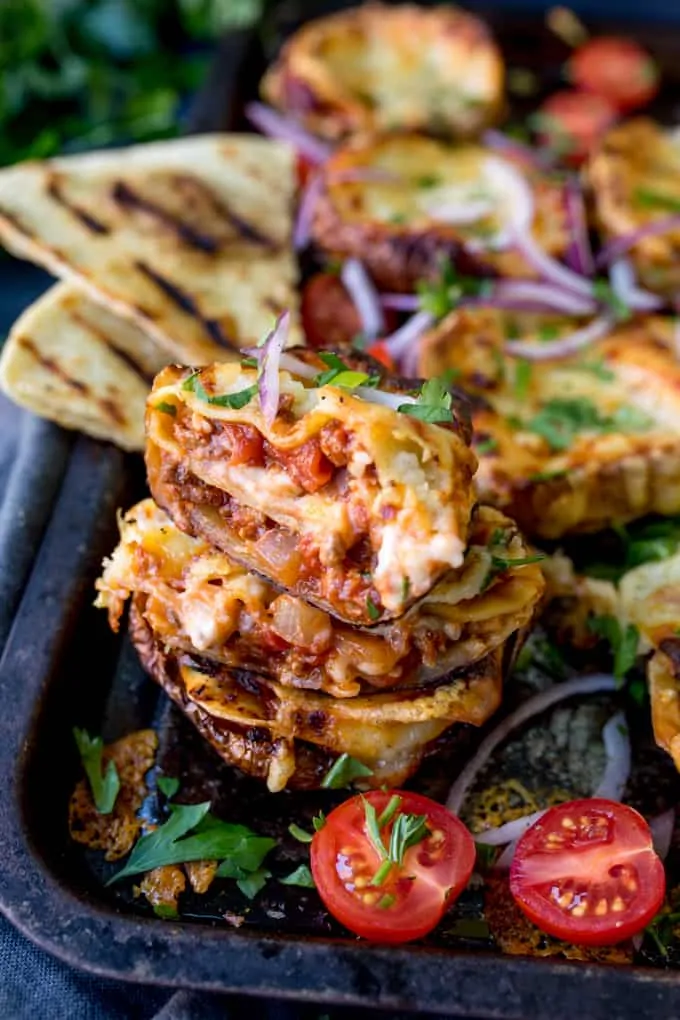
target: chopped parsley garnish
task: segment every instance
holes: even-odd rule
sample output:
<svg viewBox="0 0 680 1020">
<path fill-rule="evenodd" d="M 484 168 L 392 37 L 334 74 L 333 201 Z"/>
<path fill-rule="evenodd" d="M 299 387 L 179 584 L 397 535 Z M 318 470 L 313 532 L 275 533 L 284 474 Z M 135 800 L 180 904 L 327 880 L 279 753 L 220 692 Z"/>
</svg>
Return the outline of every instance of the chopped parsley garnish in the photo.
<svg viewBox="0 0 680 1020">
<path fill-rule="evenodd" d="M 216 860 L 223 861 L 217 873 L 221 877 L 234 877 L 235 868 L 250 874 L 261 868 L 263 860 L 276 843 L 274 839 L 259 836 L 246 826 L 224 822 L 210 814 L 210 802 L 191 805 L 170 805 L 170 816 L 164 824 L 141 837 L 134 846 L 124 867 L 107 884 L 163 866 L 200 860 Z"/>
<path fill-rule="evenodd" d="M 482 456 L 486 455 L 495 451 L 498 449 L 498 441 L 492 437 L 487 437 L 478 442 L 473 446 L 476 453 Z"/>
<path fill-rule="evenodd" d="M 310 869 L 307 864 L 302 864 L 289 875 L 279 879 L 280 884 L 305 888 L 315 888 L 315 883 Z"/>
<path fill-rule="evenodd" d="M 366 598 L 366 607 L 367 613 L 369 617 L 372 621 L 376 621 L 380 619 L 380 611 L 369 594 Z"/>
<path fill-rule="evenodd" d="M 375 387 L 380 381 L 380 376 L 371 376 L 364 372 L 352 370 L 335 354 L 331 352 L 319 352 L 318 356 L 328 367 L 326 371 L 319 373 L 314 380 L 314 385 L 319 387 L 331 384 L 348 389 L 353 389 L 360 386 L 366 386 Z"/>
<path fill-rule="evenodd" d="M 200 371 L 196 371 L 182 383 L 182 390 L 192 392 L 199 400 L 213 406 L 224 407 L 237 410 L 247 405 L 258 392 L 258 385 L 256 384 L 234 393 L 217 396 L 210 395 L 203 386 L 200 380 Z"/>
<path fill-rule="evenodd" d="M 315 832 L 319 831 L 325 826 L 326 822 L 326 817 L 323 811 L 321 811 L 313 817 L 312 822 Z"/>
<path fill-rule="evenodd" d="M 644 934 L 652 939 L 659 953 L 665 960 L 668 956 L 670 947 L 677 938 L 676 929 L 680 922 L 680 913 L 673 912 L 666 907 L 644 930 Z"/>
<path fill-rule="evenodd" d="M 398 212 L 394 212 L 389 217 L 389 222 L 395 225 L 402 225 L 407 222 L 407 218 L 405 214 Z"/>
<path fill-rule="evenodd" d="M 578 434 L 589 431 L 600 433 L 643 431 L 653 423 L 647 415 L 633 407 L 620 407 L 611 415 L 603 415 L 598 407 L 586 397 L 575 398 L 555 398 L 546 402 L 532 418 L 521 424 L 521 428 L 541 436 L 548 444 L 552 451 L 564 451 L 570 447 Z"/>
<path fill-rule="evenodd" d="M 449 376 L 431 378 L 424 382 L 415 403 L 403 404 L 398 406 L 397 411 L 430 423 L 452 422 L 452 396 L 448 389 Z"/>
<path fill-rule="evenodd" d="M 313 836 L 295 823 L 291 823 L 288 828 L 289 833 L 299 842 L 307 844 L 312 842 Z"/>
<path fill-rule="evenodd" d="M 644 563 L 661 561 L 675 554 L 680 548 L 680 516 L 644 522 L 636 522 L 626 526 L 620 525 L 615 530 L 620 542 L 618 553 L 613 557 L 611 562 L 596 562 L 586 564 L 583 569 L 587 575 L 617 581 L 629 570 Z"/>
<path fill-rule="evenodd" d="M 402 577 L 402 599 L 404 602 L 408 600 L 410 591 L 411 584 L 409 576 Z"/>
<path fill-rule="evenodd" d="M 530 361 L 521 358 L 516 361 L 515 367 L 514 384 L 514 392 L 517 399 L 524 399 L 528 392 L 531 381 L 532 373 L 532 365 Z"/>
<path fill-rule="evenodd" d="M 615 373 L 606 366 L 602 357 L 595 359 L 583 359 L 571 367 L 576 370 L 589 373 L 593 375 L 601 381 L 611 381 L 615 379 Z"/>
<path fill-rule="evenodd" d="M 321 787 L 325 789 L 339 789 L 346 788 L 355 779 L 372 775 L 372 770 L 359 761 L 345 753 L 340 755 L 321 782 Z"/>
<path fill-rule="evenodd" d="M 514 558 L 502 555 L 502 550 L 507 548 L 511 535 L 502 529 L 498 528 L 494 530 L 488 543 L 491 554 L 491 565 L 482 585 L 482 591 L 486 590 L 498 575 L 514 567 L 521 567 L 542 561 L 546 558 L 544 554 L 540 553 L 528 556 Z"/>
<path fill-rule="evenodd" d="M 439 277 L 433 281 L 427 280 L 419 281 L 416 285 L 416 291 L 419 297 L 420 308 L 428 312 L 438 319 L 443 318 L 458 305 L 462 298 L 466 296 L 488 296 L 494 287 L 491 281 L 459 275 L 450 260 L 442 260 Z"/>
<path fill-rule="evenodd" d="M 671 195 L 667 195 L 648 188 L 640 187 L 635 190 L 634 197 L 636 203 L 646 208 L 662 210 L 673 213 L 680 213 L 680 198 Z"/>
<path fill-rule="evenodd" d="M 544 324 L 538 331 L 537 337 L 540 342 L 551 342 L 558 339 L 560 335 L 560 328 L 554 324 Z"/>
<path fill-rule="evenodd" d="M 165 401 L 160 401 L 158 404 L 154 405 L 154 409 L 162 413 L 170 415 L 172 417 L 176 417 L 177 411 L 176 405 Z"/>
<path fill-rule="evenodd" d="M 367 835 L 382 862 L 380 867 L 371 880 L 371 886 L 381 886 L 388 876 L 393 865 L 402 866 L 406 850 L 420 843 L 428 836 L 430 831 L 427 825 L 427 817 L 398 813 L 403 799 L 395 794 L 378 818 L 374 806 L 363 799 Z M 383 839 L 383 829 L 393 822 L 388 847 Z"/>
<path fill-rule="evenodd" d="M 259 368 L 259 364 L 258 359 L 254 357 L 247 356 L 242 358 L 240 363 L 242 367 L 251 368 Z"/>
<path fill-rule="evenodd" d="M 593 280 L 593 291 L 596 298 L 601 304 L 605 305 L 614 316 L 617 321 L 624 322 L 630 319 L 632 315 L 631 309 L 625 303 L 615 292 L 608 280 L 603 279 Z"/>
<path fill-rule="evenodd" d="M 168 800 L 172 799 L 178 791 L 181 782 L 176 777 L 164 776 L 159 776 L 156 783 L 158 788 Z"/>
<path fill-rule="evenodd" d="M 639 641 L 639 632 L 636 626 L 629 624 L 624 628 L 618 619 L 610 615 L 592 616 L 588 622 L 588 627 L 591 632 L 609 643 L 613 654 L 613 674 L 617 680 L 623 681 L 626 675 L 634 666 L 637 658 Z"/>
<path fill-rule="evenodd" d="M 566 675 L 567 669 L 564 657 L 560 649 L 545 635 L 538 633 L 533 633 L 523 647 L 516 660 L 516 670 L 525 671 L 532 665 L 556 678 L 562 678 Z"/>
<path fill-rule="evenodd" d="M 416 181 L 417 187 L 427 189 L 435 187 L 441 183 L 440 178 L 435 175 L 426 174 L 419 177 Z"/>
<path fill-rule="evenodd" d="M 555 480 L 566 477 L 568 475 L 568 471 L 564 469 L 556 470 L 540 472 L 537 472 L 528 476 L 528 480 L 534 482 L 543 482 Z"/>
<path fill-rule="evenodd" d="M 106 769 L 102 772 L 103 758 L 103 742 L 101 737 L 91 737 L 85 729 L 73 728 L 73 734 L 89 784 L 97 812 L 104 815 L 112 813 L 121 784 L 115 762 L 111 760 L 107 761 Z"/>
</svg>

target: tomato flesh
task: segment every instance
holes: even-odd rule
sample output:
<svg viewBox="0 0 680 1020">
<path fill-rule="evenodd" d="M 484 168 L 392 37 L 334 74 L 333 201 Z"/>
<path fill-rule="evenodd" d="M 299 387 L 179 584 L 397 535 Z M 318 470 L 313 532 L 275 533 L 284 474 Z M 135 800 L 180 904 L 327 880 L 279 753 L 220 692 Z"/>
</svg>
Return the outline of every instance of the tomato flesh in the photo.
<svg viewBox="0 0 680 1020">
<path fill-rule="evenodd" d="M 665 874 L 663 865 L 653 849 L 651 832 L 645 820 L 633 809 L 617 802 L 594 798 L 564 803 L 550 809 L 520 838 L 510 871 L 510 887 L 515 900 L 529 919 L 549 934 L 576 944 L 613 946 L 643 929 L 659 911 L 665 895 Z"/>
<path fill-rule="evenodd" d="M 373 791 L 346 801 L 329 815 L 323 828 L 315 834 L 311 847 L 311 866 L 317 888 L 325 905 L 334 917 L 357 935 L 384 943 L 398 943 L 420 938 L 434 928 L 447 909 L 468 883 L 475 861 L 475 847 L 471 835 L 462 823 L 442 806 L 426 797 L 403 791 Z M 401 798 L 399 813 L 426 816 L 429 833 L 423 841 L 406 850 L 402 865 L 393 864 L 380 886 L 370 884 L 384 862 L 369 838 L 364 801 L 373 806 L 379 818 L 394 796 Z M 393 820 L 380 831 L 385 844 L 389 846 Z"/>
<path fill-rule="evenodd" d="M 585 92 L 565 90 L 554 94 L 545 101 L 538 112 L 538 120 L 540 124 L 539 139 L 541 143 L 557 152 L 566 163 L 577 167 L 584 160 L 617 117 L 617 110 L 603 97 Z"/>
<path fill-rule="evenodd" d="M 591 40 L 577 49 L 570 59 L 568 66 L 569 75 L 574 85 L 605 98 L 623 113 L 646 105 L 656 94 L 659 88 L 659 73 L 656 65 L 648 53 L 632 40 L 615 37 L 599 37 Z"/>
</svg>

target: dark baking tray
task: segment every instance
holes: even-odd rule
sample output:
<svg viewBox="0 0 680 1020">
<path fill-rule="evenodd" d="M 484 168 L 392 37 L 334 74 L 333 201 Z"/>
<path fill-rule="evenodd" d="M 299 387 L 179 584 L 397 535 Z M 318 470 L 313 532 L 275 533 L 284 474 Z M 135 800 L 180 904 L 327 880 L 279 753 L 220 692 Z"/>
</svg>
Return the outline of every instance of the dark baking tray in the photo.
<svg viewBox="0 0 680 1020">
<path fill-rule="evenodd" d="M 220 915 L 243 904 L 226 892 L 210 912 L 189 900 L 178 923 L 157 920 L 136 901 L 102 890 L 100 864 L 71 844 L 66 827 L 66 802 L 79 771 L 70 730 L 77 723 L 110 739 L 151 724 L 161 733 L 161 765 L 168 773 L 182 775 L 182 793 L 190 800 L 212 798 L 217 811 L 252 822 L 260 831 L 282 835 L 291 817 L 303 822 L 319 807 L 320 795 L 282 794 L 275 797 L 221 765 L 142 673 L 127 642 L 109 633 L 103 614 L 92 609 L 93 582 L 116 537 L 115 511 L 143 493 L 142 464 L 109 446 L 73 436 L 0 404 L 0 427 L 13 455 L 0 508 L 0 642 L 7 638 L 0 669 L 0 910 L 31 938 L 72 965 L 124 980 L 349 1005 L 501 1018 L 566 1020 L 583 1013 L 593 1020 L 630 1020 L 655 1013 L 659 1017 L 680 1016 L 680 974 L 663 970 L 500 956 L 482 943 L 472 951 L 461 938 L 438 935 L 425 945 L 386 948 L 350 940 L 320 911 L 313 893 L 280 887 L 259 897 L 246 927 L 230 930 Z M 284 4 L 259 33 L 231 37 L 220 50 L 208 85 L 194 108 L 192 126 L 200 130 L 240 126 L 243 97 L 253 95 L 265 51 L 305 13 L 298 4 Z M 517 63 L 524 63 L 541 31 L 536 22 L 502 16 L 497 23 Z M 647 39 L 661 56 L 678 48 L 678 32 Z M 286 871 L 300 849 L 283 839 L 282 862 Z M 542 48 L 548 75 L 555 60 L 555 45 Z M 677 77 L 665 108 L 677 100 Z M 457 916 L 465 916 L 465 899 L 456 906 Z M 21 272 L 13 262 L 9 274 Z"/>
</svg>

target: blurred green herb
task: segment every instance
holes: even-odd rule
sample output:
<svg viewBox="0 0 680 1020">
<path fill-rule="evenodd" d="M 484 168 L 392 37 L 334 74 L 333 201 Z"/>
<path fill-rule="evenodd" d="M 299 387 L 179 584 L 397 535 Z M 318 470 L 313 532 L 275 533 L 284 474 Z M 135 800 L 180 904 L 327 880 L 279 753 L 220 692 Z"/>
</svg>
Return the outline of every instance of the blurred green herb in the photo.
<svg viewBox="0 0 680 1020">
<path fill-rule="evenodd" d="M 103 770 L 103 742 L 101 737 L 91 737 L 86 730 L 74 728 L 73 733 L 92 794 L 96 809 L 101 814 L 110 814 L 113 809 L 120 787 L 120 781 L 115 762 L 111 760 L 107 761 L 106 769 Z"/>
<path fill-rule="evenodd" d="M 615 530 L 619 543 L 617 548 L 607 562 L 598 561 L 584 564 L 584 573 L 591 576 L 616 582 L 629 570 L 644 563 L 661 561 L 675 554 L 680 548 L 680 515 L 651 521 L 636 522 L 627 526 L 618 526 Z"/>
<path fill-rule="evenodd" d="M 599 615 L 591 617 L 588 623 L 588 627 L 591 632 L 609 643 L 613 656 L 613 672 L 616 679 L 622 681 L 635 664 L 638 652 L 639 638 L 639 630 L 632 624 L 623 627 L 618 619 L 610 615 Z"/>
</svg>

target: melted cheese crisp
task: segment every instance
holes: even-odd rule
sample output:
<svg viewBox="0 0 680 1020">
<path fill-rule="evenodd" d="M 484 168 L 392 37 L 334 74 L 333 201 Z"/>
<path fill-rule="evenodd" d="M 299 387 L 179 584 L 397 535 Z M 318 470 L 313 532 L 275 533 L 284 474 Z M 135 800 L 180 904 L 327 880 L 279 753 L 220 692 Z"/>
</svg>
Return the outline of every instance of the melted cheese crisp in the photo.
<svg viewBox="0 0 680 1020">
<path fill-rule="evenodd" d="M 673 344 L 673 321 L 650 317 L 618 328 L 580 354 L 563 359 L 530 363 L 501 353 L 508 337 L 547 342 L 578 327 L 573 321 L 472 309 L 454 312 L 423 340 L 419 369 L 424 376 L 437 375 L 451 367 L 460 373 L 456 381 L 473 396 L 474 446 L 481 462 L 475 481 L 481 500 L 494 504 L 516 520 L 527 534 L 554 539 L 568 533 L 591 531 L 653 512 L 671 514 L 680 512 L 680 370 Z"/>
<path fill-rule="evenodd" d="M 334 139 L 359 131 L 390 128 L 428 129 L 456 135 L 477 133 L 497 116 L 502 99 L 503 61 L 484 24 L 470 14 L 449 6 L 429 9 L 406 5 L 397 7 L 369 4 L 308 22 L 285 45 L 279 59 L 263 80 L 263 92 L 270 102 L 295 115 L 313 132 Z"/>
<path fill-rule="evenodd" d="M 351 622 L 367 625 L 399 616 L 449 569 L 462 566 L 474 496 L 471 482 L 476 462 L 473 454 L 455 431 L 426 423 L 333 386 L 309 388 L 285 371 L 280 374 L 280 411 L 271 427 L 265 422 L 256 390 L 257 372 L 234 363 L 209 366 L 187 383 L 190 372 L 172 366 L 156 378 L 147 413 L 147 465 L 152 495 L 182 529 L 201 536 L 273 582 Z M 238 411 L 223 405 L 231 395 L 247 393 L 246 402 Z"/>
<path fill-rule="evenodd" d="M 430 593 L 399 620 L 369 630 L 346 626 L 326 613 L 276 589 L 202 541 L 181 533 L 149 498 L 131 509 L 121 522 L 121 539 L 97 584 L 97 605 L 108 609 L 112 628 L 117 630 L 126 599 L 133 595 L 144 594 L 143 617 L 166 647 L 198 653 L 230 667 L 252 669 L 287 686 L 322 690 L 336 697 L 353 697 L 365 690 L 382 690 L 430 681 L 479 660 L 529 624 L 543 590 L 543 577 L 538 563 L 512 567 L 511 560 L 523 560 L 529 552 L 511 522 L 496 511 L 483 507 L 474 514 L 465 564 L 456 571 L 451 571 Z M 491 548 L 507 557 L 508 570 L 493 571 Z"/>
<path fill-rule="evenodd" d="M 452 258 L 464 271 L 493 271 L 506 276 L 535 277 L 535 270 L 510 246 L 511 228 L 531 232 L 540 246 L 557 258 L 563 256 L 569 243 L 561 186 L 539 173 L 500 157 L 495 151 L 480 144 L 452 144 L 418 135 L 391 135 L 362 137 L 337 150 L 323 166 L 325 187 L 316 200 L 312 232 L 318 244 L 329 252 L 361 257 L 378 283 L 388 287 L 409 290 L 418 279 L 436 273 L 442 257 Z M 519 211 L 526 208 L 526 219 L 518 221 Z"/>
<path fill-rule="evenodd" d="M 635 118 L 611 129 L 591 158 L 587 173 L 594 197 L 594 208 L 597 224 L 607 242 L 627 236 L 642 228 L 680 212 L 680 135 L 646 118 Z M 639 279 L 647 288 L 674 296 L 680 286 L 680 226 L 676 225 L 674 229 L 642 237 L 626 254 L 634 263 Z"/>
</svg>

